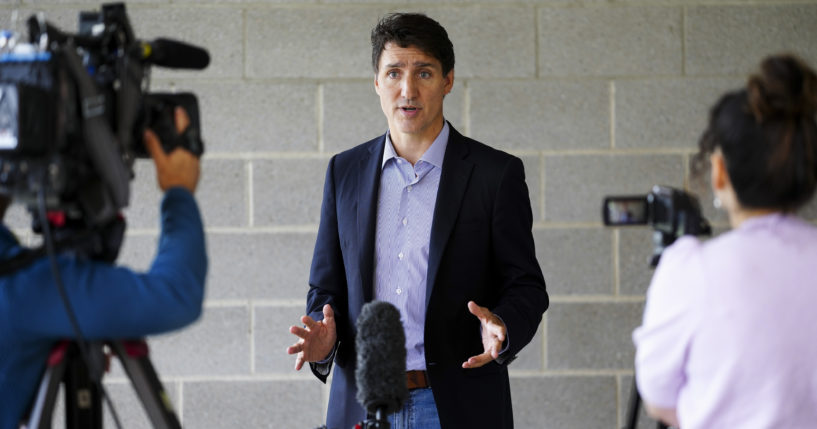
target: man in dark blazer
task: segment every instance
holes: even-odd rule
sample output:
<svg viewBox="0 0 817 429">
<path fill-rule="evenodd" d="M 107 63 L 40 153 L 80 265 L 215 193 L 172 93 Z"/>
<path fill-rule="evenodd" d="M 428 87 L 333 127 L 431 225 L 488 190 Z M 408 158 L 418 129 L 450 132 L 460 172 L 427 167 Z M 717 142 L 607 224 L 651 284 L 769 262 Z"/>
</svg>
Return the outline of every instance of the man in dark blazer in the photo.
<svg viewBox="0 0 817 429">
<path fill-rule="evenodd" d="M 375 299 L 391 302 L 399 309 L 406 336 L 409 397 L 402 410 L 390 416 L 393 428 L 511 428 L 513 423 L 507 366 L 532 338 L 549 303 L 532 236 L 532 213 L 521 160 L 461 135 L 443 119 L 443 99 L 454 85 L 454 53 L 446 32 L 436 21 L 419 14 L 393 14 L 382 19 L 372 33 L 375 88 L 390 126 L 388 133 L 331 158 L 327 171 L 319 230 L 312 263 L 306 315 L 289 330 L 300 338 L 287 352 L 296 355 L 296 370 L 308 362 L 314 374 L 325 382 L 335 363 L 326 424 L 331 429 L 350 429 L 367 415 L 356 400 L 355 323 L 364 304 Z"/>
</svg>

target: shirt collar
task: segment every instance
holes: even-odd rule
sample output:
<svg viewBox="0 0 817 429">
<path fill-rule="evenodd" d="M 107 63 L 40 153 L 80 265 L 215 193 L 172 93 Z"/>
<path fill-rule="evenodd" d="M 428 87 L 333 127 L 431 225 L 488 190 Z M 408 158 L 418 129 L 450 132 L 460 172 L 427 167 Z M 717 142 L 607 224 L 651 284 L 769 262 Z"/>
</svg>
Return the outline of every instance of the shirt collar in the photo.
<svg viewBox="0 0 817 429">
<path fill-rule="evenodd" d="M 450 132 L 450 128 L 448 122 L 444 120 L 444 125 L 440 132 L 431 145 L 421 157 L 420 160 L 431 164 L 441 169 L 442 166 Z M 386 140 L 381 167 L 382 169 L 388 160 L 398 157 L 391 141 L 390 137 L 390 133 L 386 132 Z"/>
</svg>

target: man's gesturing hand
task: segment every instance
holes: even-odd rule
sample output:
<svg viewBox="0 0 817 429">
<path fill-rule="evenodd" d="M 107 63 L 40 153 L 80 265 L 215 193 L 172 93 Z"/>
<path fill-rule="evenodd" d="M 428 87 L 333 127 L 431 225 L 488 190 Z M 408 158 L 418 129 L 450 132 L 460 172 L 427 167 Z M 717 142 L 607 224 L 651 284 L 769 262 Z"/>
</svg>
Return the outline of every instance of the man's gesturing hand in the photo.
<svg viewBox="0 0 817 429">
<path fill-rule="evenodd" d="M 473 301 L 468 301 L 468 310 L 481 321 L 481 331 L 484 353 L 470 358 L 462 364 L 462 368 L 475 368 L 480 367 L 488 363 L 497 358 L 504 342 L 506 337 L 506 328 L 503 322 L 487 308 L 479 306 Z"/>
<path fill-rule="evenodd" d="M 287 348 L 287 354 L 297 354 L 295 369 L 300 370 L 305 362 L 311 362 L 320 361 L 328 357 L 335 344 L 337 337 L 333 311 L 330 305 L 326 304 L 323 308 L 323 313 L 324 317 L 322 321 L 316 321 L 308 316 L 302 316 L 301 321 L 305 326 L 304 328 L 293 326 L 290 327 L 290 332 L 300 338 L 296 344 Z"/>
</svg>

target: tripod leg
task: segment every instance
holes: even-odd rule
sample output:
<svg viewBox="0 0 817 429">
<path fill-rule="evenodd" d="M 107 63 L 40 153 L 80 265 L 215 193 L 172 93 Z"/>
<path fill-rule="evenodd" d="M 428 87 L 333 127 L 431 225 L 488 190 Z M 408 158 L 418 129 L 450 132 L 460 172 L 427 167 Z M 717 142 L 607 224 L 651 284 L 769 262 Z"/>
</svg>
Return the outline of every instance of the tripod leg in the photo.
<svg viewBox="0 0 817 429">
<path fill-rule="evenodd" d="M 639 416 L 640 401 L 641 399 L 637 387 L 635 377 L 633 377 L 633 381 L 631 389 L 630 396 L 627 413 L 626 424 L 625 428 L 630 429 L 634 429 L 636 428 Z"/>
<path fill-rule="evenodd" d="M 173 410 L 171 402 L 148 357 L 148 351 L 147 344 L 143 341 L 131 341 L 127 342 L 115 341 L 109 344 L 120 360 L 154 427 L 160 429 L 181 429 L 181 426 Z"/>
<path fill-rule="evenodd" d="M 68 347 L 68 342 L 59 345 L 53 350 L 49 356 L 47 367 L 43 377 L 28 420 L 25 427 L 31 429 L 47 429 L 51 427 L 54 408 L 59 391 L 59 387 L 64 375 L 67 364 L 65 355 Z"/>
<path fill-rule="evenodd" d="M 65 390 L 65 419 L 67 429 L 79 429 L 102 428 L 102 418 L 101 395 L 98 386 L 91 377 L 84 361 L 81 357 L 76 343 L 66 341 L 60 343 L 54 348 L 49 356 L 48 363 L 30 414 L 26 427 L 30 429 L 51 429 L 53 413 L 59 391 L 60 383 L 64 384 Z M 101 349 L 92 349 L 93 352 L 101 353 Z"/>
</svg>

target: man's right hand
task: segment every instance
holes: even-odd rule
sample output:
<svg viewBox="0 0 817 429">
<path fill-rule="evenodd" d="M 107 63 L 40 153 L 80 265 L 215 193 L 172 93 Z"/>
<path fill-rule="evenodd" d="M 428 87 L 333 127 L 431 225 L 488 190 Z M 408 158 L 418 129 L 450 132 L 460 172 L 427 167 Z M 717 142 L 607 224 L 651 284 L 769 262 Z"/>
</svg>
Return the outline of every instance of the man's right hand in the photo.
<svg viewBox="0 0 817 429">
<path fill-rule="evenodd" d="M 301 321 L 305 327 L 291 326 L 289 331 L 300 338 L 297 343 L 287 348 L 287 354 L 297 354 L 295 366 L 295 370 L 300 370 L 305 362 L 314 362 L 326 359 L 332 351 L 337 339 L 336 327 L 334 319 L 334 314 L 331 306 L 327 303 L 323 308 L 323 321 L 316 321 L 308 316 L 302 316 Z"/>
<path fill-rule="evenodd" d="M 144 134 L 144 144 L 154 161 L 156 167 L 158 184 L 162 191 L 178 186 L 188 189 L 191 193 L 195 192 L 199 178 L 200 170 L 199 159 L 190 152 L 182 148 L 178 147 L 169 153 L 165 153 L 157 136 L 152 130 L 147 129 Z M 174 112 L 177 132 L 181 134 L 190 124 L 190 120 L 183 108 L 177 107 Z"/>
</svg>

